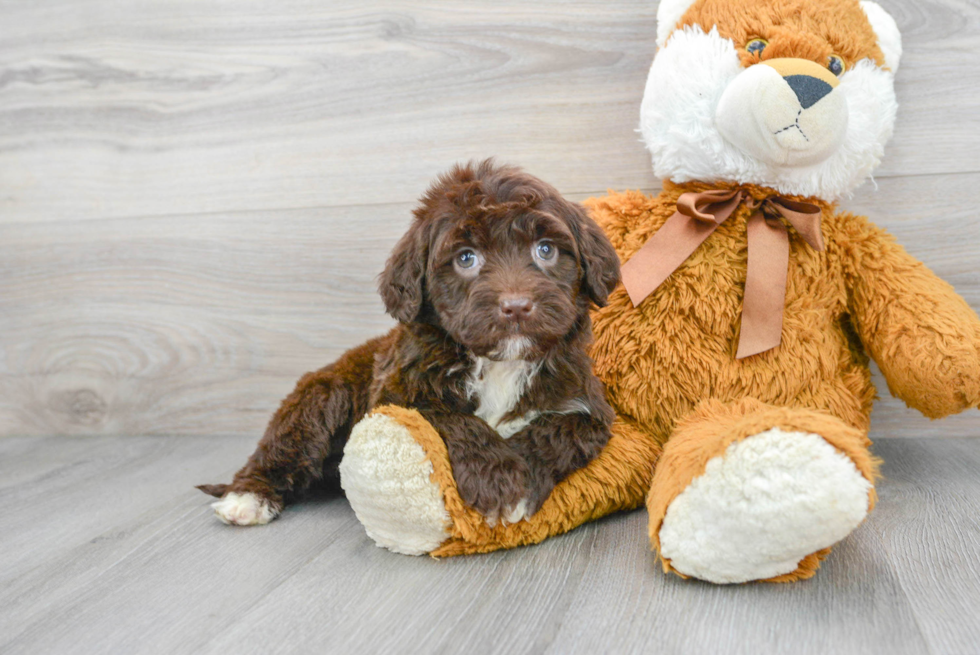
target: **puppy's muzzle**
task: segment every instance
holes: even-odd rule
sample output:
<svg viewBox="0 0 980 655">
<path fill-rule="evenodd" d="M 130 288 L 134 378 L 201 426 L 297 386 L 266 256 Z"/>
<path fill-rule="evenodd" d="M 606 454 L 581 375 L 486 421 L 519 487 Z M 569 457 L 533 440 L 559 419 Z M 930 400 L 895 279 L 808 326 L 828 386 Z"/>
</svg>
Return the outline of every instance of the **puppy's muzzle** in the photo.
<svg viewBox="0 0 980 655">
<path fill-rule="evenodd" d="M 746 69 L 729 84 L 720 98 L 715 114 L 715 123 L 724 138 L 750 156 L 773 165 L 788 166 L 807 166 L 824 160 L 839 149 L 846 133 L 848 116 L 846 100 L 838 89 L 840 80 L 826 68 L 812 61 L 794 58 L 779 58 L 761 62 Z"/>
</svg>

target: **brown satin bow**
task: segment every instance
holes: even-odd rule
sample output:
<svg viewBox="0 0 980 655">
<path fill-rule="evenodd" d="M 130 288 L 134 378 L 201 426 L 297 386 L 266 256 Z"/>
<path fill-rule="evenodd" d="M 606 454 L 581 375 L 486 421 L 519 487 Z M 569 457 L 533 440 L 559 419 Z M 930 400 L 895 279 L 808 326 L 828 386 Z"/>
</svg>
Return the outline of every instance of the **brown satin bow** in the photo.
<svg viewBox="0 0 980 655">
<path fill-rule="evenodd" d="M 817 205 L 789 200 L 775 195 L 758 200 L 738 190 L 711 190 L 681 194 L 677 203 L 677 210 L 666 222 L 622 268 L 622 279 L 633 305 L 637 306 L 679 267 L 709 235 L 731 215 L 743 200 L 752 213 L 747 222 L 748 259 L 739 344 L 736 357 L 740 359 L 774 348 L 780 344 L 789 255 L 788 231 L 779 217 L 785 218 L 812 248 L 823 251 L 824 245 L 820 229 L 821 209 Z"/>
</svg>

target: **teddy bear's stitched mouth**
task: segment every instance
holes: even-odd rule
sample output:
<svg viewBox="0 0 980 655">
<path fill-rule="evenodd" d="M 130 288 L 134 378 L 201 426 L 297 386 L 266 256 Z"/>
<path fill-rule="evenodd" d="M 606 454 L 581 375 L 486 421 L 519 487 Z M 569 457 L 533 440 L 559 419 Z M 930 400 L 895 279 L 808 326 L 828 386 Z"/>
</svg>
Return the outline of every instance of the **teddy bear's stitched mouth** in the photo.
<svg viewBox="0 0 980 655">
<path fill-rule="evenodd" d="M 807 142 L 810 140 L 802 129 L 799 124 L 799 119 L 802 111 L 802 107 L 798 112 L 795 119 L 793 123 L 772 133 L 775 135 L 781 134 L 781 133 L 793 128 L 796 128 Z"/>
</svg>

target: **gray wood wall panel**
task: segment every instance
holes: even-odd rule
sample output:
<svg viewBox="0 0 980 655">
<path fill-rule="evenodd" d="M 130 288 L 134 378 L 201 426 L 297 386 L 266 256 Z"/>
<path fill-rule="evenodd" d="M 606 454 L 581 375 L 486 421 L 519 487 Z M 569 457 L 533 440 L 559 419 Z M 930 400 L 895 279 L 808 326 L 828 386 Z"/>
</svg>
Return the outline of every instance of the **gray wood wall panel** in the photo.
<svg viewBox="0 0 980 655">
<path fill-rule="evenodd" d="M 297 377 L 392 323 L 382 313 L 372 282 L 408 219 L 411 204 L 433 176 L 457 160 L 488 155 L 522 164 L 577 199 L 614 189 L 659 187 L 634 128 L 653 45 L 656 5 L 652 0 L 514 2 L 245 2 L 158 0 L 138 4 L 85 0 L 0 4 L 0 392 L 0 435 L 257 433 Z M 873 185 L 867 184 L 843 206 L 870 214 L 980 309 L 980 221 L 973 196 L 980 182 L 980 4 L 958 0 L 882 0 L 904 31 L 905 53 L 898 77 L 900 111 L 894 139 Z M 873 436 L 978 434 L 980 412 L 932 423 L 887 397 L 875 411 Z"/>
</svg>

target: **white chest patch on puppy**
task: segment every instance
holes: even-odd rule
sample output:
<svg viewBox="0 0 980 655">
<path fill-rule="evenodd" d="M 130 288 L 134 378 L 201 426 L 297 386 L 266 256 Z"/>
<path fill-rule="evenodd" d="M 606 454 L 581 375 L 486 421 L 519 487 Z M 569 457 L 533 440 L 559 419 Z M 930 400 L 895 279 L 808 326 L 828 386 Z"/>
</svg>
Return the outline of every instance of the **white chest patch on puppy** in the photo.
<svg viewBox="0 0 980 655">
<path fill-rule="evenodd" d="M 467 395 L 479 402 L 475 415 L 484 420 L 504 438 L 510 437 L 535 419 L 538 412 L 530 412 L 524 416 L 504 422 L 501 421 L 516 405 L 540 369 L 540 363 L 517 359 L 506 361 L 495 361 L 482 357 L 478 357 L 466 385 Z"/>
</svg>

